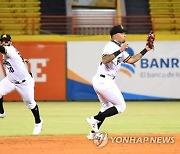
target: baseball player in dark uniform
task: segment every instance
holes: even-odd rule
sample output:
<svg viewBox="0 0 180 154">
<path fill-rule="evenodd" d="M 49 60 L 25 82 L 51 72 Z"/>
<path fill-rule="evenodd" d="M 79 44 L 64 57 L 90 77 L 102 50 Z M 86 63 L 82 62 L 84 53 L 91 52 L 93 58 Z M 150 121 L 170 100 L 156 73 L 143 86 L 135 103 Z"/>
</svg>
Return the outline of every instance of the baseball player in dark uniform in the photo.
<svg viewBox="0 0 180 154">
<path fill-rule="evenodd" d="M 35 120 L 35 124 L 33 132 L 34 135 L 40 134 L 42 129 L 43 121 L 40 117 L 39 112 L 38 105 L 37 105 L 35 100 L 34 99 L 34 80 L 32 76 L 29 73 L 26 66 L 25 61 L 20 55 L 19 51 L 13 46 L 11 40 L 11 36 L 7 34 L 3 34 L 0 38 L 0 51 L 3 56 L 3 62 L 6 73 L 6 77 L 0 81 L 0 118 L 4 118 L 5 114 L 3 106 L 3 96 L 15 90 L 20 94 L 25 104 L 32 112 Z"/>
<path fill-rule="evenodd" d="M 110 31 L 111 41 L 106 44 L 102 52 L 102 60 L 99 65 L 98 68 L 96 75 L 93 78 L 93 86 L 102 105 L 100 111 L 97 115 L 90 117 L 86 119 L 88 123 L 91 127 L 92 129 L 88 135 L 87 136 L 88 139 L 93 139 L 94 136 L 96 132 L 99 132 L 99 129 L 102 124 L 107 117 L 110 117 L 123 112 L 125 111 L 126 107 L 125 101 L 121 92 L 117 86 L 114 80 L 121 66 L 121 63 L 127 63 L 132 64 L 136 62 L 142 58 L 151 48 L 147 45 L 145 47 L 142 51 L 137 54 L 133 56 L 131 56 L 126 52 L 126 48 L 128 48 L 128 44 L 126 41 L 126 31 L 121 24 L 113 27 Z"/>
</svg>

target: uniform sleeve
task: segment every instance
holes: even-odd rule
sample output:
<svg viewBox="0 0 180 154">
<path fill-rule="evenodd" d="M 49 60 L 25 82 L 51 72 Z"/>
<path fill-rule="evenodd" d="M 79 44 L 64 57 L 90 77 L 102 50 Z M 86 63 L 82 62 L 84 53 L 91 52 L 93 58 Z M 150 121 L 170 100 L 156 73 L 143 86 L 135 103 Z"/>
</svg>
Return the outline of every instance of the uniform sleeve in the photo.
<svg viewBox="0 0 180 154">
<path fill-rule="evenodd" d="M 105 47 L 102 52 L 102 57 L 105 55 L 110 54 L 108 49 Z"/>
<path fill-rule="evenodd" d="M 7 51 L 6 50 L 3 46 L 0 45 L 0 51 L 2 54 L 6 54 Z"/>
<path fill-rule="evenodd" d="M 112 43 L 114 42 L 110 42 L 106 44 L 102 52 L 102 56 L 109 54 L 111 54 L 120 49 L 119 48 L 116 44 Z"/>
</svg>

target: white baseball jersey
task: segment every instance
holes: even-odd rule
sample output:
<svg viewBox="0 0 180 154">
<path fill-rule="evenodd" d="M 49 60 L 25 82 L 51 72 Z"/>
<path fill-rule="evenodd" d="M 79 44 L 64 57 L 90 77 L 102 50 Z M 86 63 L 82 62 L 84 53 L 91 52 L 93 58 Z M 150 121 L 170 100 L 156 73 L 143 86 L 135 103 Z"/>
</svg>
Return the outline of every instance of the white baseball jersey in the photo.
<svg viewBox="0 0 180 154">
<path fill-rule="evenodd" d="M 100 111 L 103 112 L 107 109 L 113 106 L 115 106 L 117 109 L 119 113 L 124 112 L 124 111 L 126 108 L 125 100 L 124 99 L 121 93 L 114 80 L 121 66 L 122 61 L 123 62 L 126 62 L 130 57 L 128 53 L 125 51 L 124 51 L 121 53 L 110 62 L 106 64 L 100 63 L 96 74 L 93 78 L 93 86 L 102 105 Z M 102 52 L 102 56 L 106 54 L 111 54 L 119 50 L 120 50 L 120 44 L 114 41 L 110 41 L 112 42 L 107 43 L 104 48 Z"/>
<path fill-rule="evenodd" d="M 5 55 L 3 55 L 3 62 L 6 72 L 6 74 L 11 82 L 21 81 L 27 78 L 29 75 L 28 71 L 22 58 L 20 55 L 19 51 L 15 48 L 13 47 L 15 46 L 4 46 L 7 52 L 7 54 Z"/>
<path fill-rule="evenodd" d="M 1 97 L 15 90 L 20 94 L 27 107 L 30 109 L 33 109 L 36 105 L 36 103 L 34 99 L 34 80 L 29 73 L 24 62 L 19 53 L 12 45 L 8 46 L 4 46 L 7 52 L 6 54 L 3 54 L 3 62 L 6 72 L 6 77 L 0 81 L 0 97 Z"/>
<path fill-rule="evenodd" d="M 130 57 L 129 54 L 125 51 L 121 53 L 115 58 L 110 62 L 106 64 L 100 63 L 100 64 L 98 68 L 97 74 L 101 74 L 106 75 L 106 74 L 112 77 L 116 77 L 117 74 L 121 66 L 121 64 L 122 62 L 127 60 Z M 106 45 L 104 48 L 102 52 L 102 56 L 106 54 L 111 54 L 121 49 L 120 48 L 120 47 L 116 41 L 116 43 L 111 41 L 107 44 Z"/>
</svg>

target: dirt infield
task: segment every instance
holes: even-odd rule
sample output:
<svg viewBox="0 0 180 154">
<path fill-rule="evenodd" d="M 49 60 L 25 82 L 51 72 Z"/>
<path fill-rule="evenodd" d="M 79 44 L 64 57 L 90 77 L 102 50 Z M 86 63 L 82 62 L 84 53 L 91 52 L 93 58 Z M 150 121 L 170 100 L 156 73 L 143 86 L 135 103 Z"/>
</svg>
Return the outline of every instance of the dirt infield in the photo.
<svg viewBox="0 0 180 154">
<path fill-rule="evenodd" d="M 180 154 L 180 134 L 147 134 L 139 135 L 108 135 L 108 144 L 103 147 L 99 148 L 95 145 L 93 141 L 87 140 L 85 135 L 50 136 L 36 136 L 14 137 L 0 137 L 0 148 L 1 154 L 161 154 L 159 153 L 168 154 Z"/>
</svg>

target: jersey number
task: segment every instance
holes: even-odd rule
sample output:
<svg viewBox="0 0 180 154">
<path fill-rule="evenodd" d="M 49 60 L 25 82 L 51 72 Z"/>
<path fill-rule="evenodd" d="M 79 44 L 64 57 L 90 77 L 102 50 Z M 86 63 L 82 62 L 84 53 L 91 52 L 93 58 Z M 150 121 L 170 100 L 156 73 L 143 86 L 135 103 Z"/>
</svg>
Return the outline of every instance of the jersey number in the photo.
<svg viewBox="0 0 180 154">
<path fill-rule="evenodd" d="M 9 73 L 13 73 L 14 71 L 15 70 L 11 67 L 8 67 Z"/>
<path fill-rule="evenodd" d="M 9 73 L 13 73 L 14 71 L 13 67 L 12 66 L 8 61 L 4 60 L 3 64 L 6 65 L 6 66 L 9 71 Z"/>
</svg>

